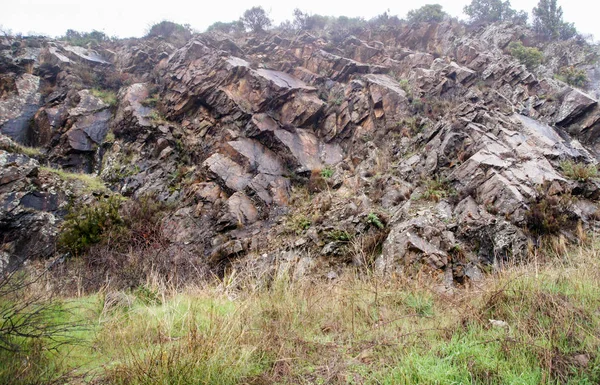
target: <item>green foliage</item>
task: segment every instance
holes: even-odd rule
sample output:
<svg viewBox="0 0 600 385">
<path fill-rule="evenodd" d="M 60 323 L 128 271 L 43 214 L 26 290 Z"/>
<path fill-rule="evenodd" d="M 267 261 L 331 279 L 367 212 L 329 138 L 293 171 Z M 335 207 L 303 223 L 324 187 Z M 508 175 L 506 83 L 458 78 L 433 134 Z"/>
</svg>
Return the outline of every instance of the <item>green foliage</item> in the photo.
<svg viewBox="0 0 600 385">
<path fill-rule="evenodd" d="M 445 11 L 444 13 L 442 6 L 438 4 L 427 4 L 417 9 L 409 11 L 407 15 L 407 20 L 411 23 L 417 23 L 424 22 L 437 23 L 443 21 L 448 15 Z"/>
<path fill-rule="evenodd" d="M 472 0 L 470 4 L 464 7 L 464 13 L 469 16 L 471 23 L 484 23 L 486 24 L 501 21 L 511 21 L 518 24 L 526 24 L 528 16 L 526 12 L 522 11 L 518 12 L 512 8 L 509 0 Z"/>
<path fill-rule="evenodd" d="M 334 173 L 334 170 L 329 167 L 325 167 L 325 168 L 321 170 L 321 176 L 326 179 L 328 179 L 332 177 Z"/>
<path fill-rule="evenodd" d="M 317 15 L 313 15 L 306 13 L 302 12 L 300 9 L 296 8 L 293 12 L 294 17 L 293 24 L 296 29 L 301 30 L 313 30 L 324 29 L 329 22 L 329 18 L 325 16 Z"/>
<path fill-rule="evenodd" d="M 558 75 L 555 75 L 556 78 L 572 86 L 578 87 L 582 88 L 586 86 L 589 81 L 586 70 L 576 68 L 573 66 L 566 66 L 568 67 L 563 67 Z"/>
<path fill-rule="evenodd" d="M 244 26 L 241 20 L 236 21 L 228 22 L 216 22 L 211 25 L 207 28 L 207 32 L 219 32 L 229 34 L 229 33 L 244 32 Z"/>
<path fill-rule="evenodd" d="M 557 0 L 540 0 L 532 12 L 533 16 L 533 28 L 542 39 L 551 40 L 559 39 L 563 40 L 568 39 L 578 34 L 573 24 L 574 23 L 567 23 L 563 21 L 563 14 L 562 7 L 557 6 Z"/>
<path fill-rule="evenodd" d="M 59 240 L 59 245 L 69 251 L 76 255 L 84 251 L 92 245 L 101 242 L 107 236 L 113 233 L 117 234 L 125 231 L 124 221 L 119 212 L 121 200 L 115 196 L 97 201 L 95 204 L 73 208 L 65 218 Z"/>
<path fill-rule="evenodd" d="M 286 223 L 286 227 L 289 232 L 293 234 L 299 235 L 304 231 L 310 228 L 313 222 L 306 216 L 302 214 L 297 214 L 290 217 Z"/>
<path fill-rule="evenodd" d="M 423 317 L 429 317 L 433 315 L 433 300 L 431 295 L 426 295 L 422 293 L 409 293 L 407 297 L 404 299 L 404 303 L 408 308 L 413 310 L 418 316 Z"/>
<path fill-rule="evenodd" d="M 381 220 L 378 214 L 374 213 L 375 212 L 370 212 L 367 217 L 367 223 L 376 227 L 379 229 L 384 229 L 385 225 Z"/>
<path fill-rule="evenodd" d="M 71 44 L 79 46 L 85 46 L 92 45 L 104 42 L 110 41 L 110 39 L 105 33 L 98 31 L 94 30 L 91 32 L 81 32 L 70 29 L 68 29 L 65 34 L 66 35 L 60 38 L 67 41 Z"/>
<path fill-rule="evenodd" d="M 169 37 L 175 35 L 180 35 L 184 37 L 189 38 L 192 34 L 191 26 L 187 24 L 183 25 L 170 21 L 164 20 L 151 26 L 146 36 L 149 37 L 156 37 L 160 36 L 165 37 Z"/>
<path fill-rule="evenodd" d="M 521 41 L 516 42 L 514 41 L 508 45 L 509 52 L 531 71 L 535 70 L 541 63 L 543 59 L 543 55 L 541 51 L 534 47 L 527 47 L 523 45 Z"/>
<path fill-rule="evenodd" d="M 433 179 L 426 179 L 423 183 L 424 190 L 419 198 L 425 200 L 437 202 L 441 199 L 451 196 L 456 194 L 456 191 L 450 186 L 449 182 L 445 178 L 437 177 Z"/>
<path fill-rule="evenodd" d="M 341 242 L 349 242 L 352 238 L 351 233 L 350 235 L 347 231 L 338 229 L 335 229 L 328 232 L 327 235 L 328 238 L 334 241 Z"/>
<path fill-rule="evenodd" d="M 110 90 L 106 90 L 95 88 L 90 90 L 91 94 L 99 98 L 111 107 L 113 107 L 117 105 L 118 101 L 117 96 L 115 92 Z"/>
<path fill-rule="evenodd" d="M 586 182 L 590 179 L 598 177 L 598 170 L 596 166 L 592 164 L 588 164 L 570 161 L 571 160 L 565 160 L 560 163 L 560 166 L 564 175 L 568 178 L 582 182 Z"/>
<path fill-rule="evenodd" d="M 255 6 L 245 11 L 243 15 L 240 19 L 245 28 L 254 32 L 261 32 L 263 31 L 272 25 L 272 21 L 269 17 L 266 11 L 260 6 Z"/>
</svg>

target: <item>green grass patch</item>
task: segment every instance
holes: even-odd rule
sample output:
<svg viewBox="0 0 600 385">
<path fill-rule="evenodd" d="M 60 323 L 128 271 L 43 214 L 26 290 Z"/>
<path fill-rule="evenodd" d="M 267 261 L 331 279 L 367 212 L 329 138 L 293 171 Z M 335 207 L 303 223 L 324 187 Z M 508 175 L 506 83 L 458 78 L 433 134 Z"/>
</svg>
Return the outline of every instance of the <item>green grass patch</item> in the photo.
<svg viewBox="0 0 600 385">
<path fill-rule="evenodd" d="M 99 177 L 90 174 L 69 172 L 64 170 L 43 166 L 39 168 L 44 172 L 51 173 L 56 175 L 63 180 L 75 183 L 81 188 L 88 192 L 93 192 L 98 191 L 100 192 L 107 191 L 107 188 Z"/>
</svg>

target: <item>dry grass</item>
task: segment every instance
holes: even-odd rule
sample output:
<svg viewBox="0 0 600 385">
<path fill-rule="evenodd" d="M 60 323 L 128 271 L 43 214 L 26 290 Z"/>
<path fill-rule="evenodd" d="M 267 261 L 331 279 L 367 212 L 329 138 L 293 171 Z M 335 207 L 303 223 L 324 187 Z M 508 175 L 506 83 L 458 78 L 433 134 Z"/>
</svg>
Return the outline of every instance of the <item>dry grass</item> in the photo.
<svg viewBox="0 0 600 385">
<path fill-rule="evenodd" d="M 600 382 L 600 288 L 600 249 L 594 246 L 565 247 L 559 242 L 548 242 L 548 253 L 535 255 L 530 264 L 507 267 L 505 271 L 451 292 L 440 291 L 438 278 L 421 272 L 412 277 L 382 277 L 349 269 L 333 281 L 311 278 L 292 280 L 292 271 L 280 270 L 263 278 L 263 284 L 257 285 L 254 277 L 233 271 L 223 279 L 178 289 L 158 277 L 130 291 L 102 291 L 97 294 L 66 302 L 86 302 L 93 310 L 85 312 L 94 328 L 88 344 L 75 350 L 70 360 L 83 368 L 88 377 L 101 383 L 132 384 L 170 383 L 189 384 L 443 384 L 454 383 L 501 384 L 591 384 Z"/>
</svg>

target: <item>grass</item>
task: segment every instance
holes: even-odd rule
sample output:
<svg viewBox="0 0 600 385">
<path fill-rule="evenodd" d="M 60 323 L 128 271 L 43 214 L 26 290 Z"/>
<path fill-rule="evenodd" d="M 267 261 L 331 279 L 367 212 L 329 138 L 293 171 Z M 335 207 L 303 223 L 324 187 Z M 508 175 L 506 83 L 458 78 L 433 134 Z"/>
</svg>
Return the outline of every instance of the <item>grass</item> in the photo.
<svg viewBox="0 0 600 385">
<path fill-rule="evenodd" d="M 422 194 L 419 197 L 419 199 L 437 202 L 444 198 L 451 196 L 456 194 L 456 192 L 450 185 L 446 179 L 439 177 L 432 179 L 426 179 L 422 182 L 423 190 Z"/>
<path fill-rule="evenodd" d="M 600 381 L 600 288 L 600 247 L 581 246 L 569 252 L 542 261 L 537 253 L 529 265 L 507 267 L 505 271 L 451 293 L 441 294 L 436 291 L 436 279 L 422 273 L 411 279 L 404 277 L 384 278 L 365 273 L 347 271 L 334 283 L 311 279 L 292 281 L 284 274 L 270 280 L 266 286 L 243 278 L 243 271 L 211 284 L 174 291 L 159 284 L 117 292 L 106 291 L 85 297 L 65 299 L 65 305 L 80 309 L 79 314 L 87 319 L 89 327 L 78 336 L 86 338 L 86 343 L 61 347 L 59 354 L 49 357 L 80 378 L 108 384 L 521 384 L 594 384 Z M 504 321 L 508 327 L 495 326 L 490 320 Z"/>
<path fill-rule="evenodd" d="M 97 88 L 94 88 L 90 90 L 91 94 L 99 98 L 111 107 L 113 107 L 117 105 L 118 101 L 116 93 L 114 91 L 101 89 Z"/>
<path fill-rule="evenodd" d="M 14 153 L 22 154 L 32 158 L 38 158 L 43 157 L 44 153 L 42 148 L 25 146 L 12 141 L 9 141 L 6 146 L 0 147 L 2 149 L 9 152 Z"/>
<path fill-rule="evenodd" d="M 52 167 L 41 166 L 40 170 L 47 173 L 51 173 L 56 175 L 63 180 L 71 182 L 78 184 L 82 187 L 84 191 L 90 192 L 101 191 L 106 191 L 107 188 L 99 177 L 89 174 L 68 172 L 60 169 L 50 168 Z"/>
<path fill-rule="evenodd" d="M 563 173 L 567 178 L 582 182 L 585 182 L 593 178 L 598 178 L 598 170 L 596 166 L 592 164 L 587 164 L 575 162 L 568 160 L 560 162 L 560 167 Z"/>
</svg>

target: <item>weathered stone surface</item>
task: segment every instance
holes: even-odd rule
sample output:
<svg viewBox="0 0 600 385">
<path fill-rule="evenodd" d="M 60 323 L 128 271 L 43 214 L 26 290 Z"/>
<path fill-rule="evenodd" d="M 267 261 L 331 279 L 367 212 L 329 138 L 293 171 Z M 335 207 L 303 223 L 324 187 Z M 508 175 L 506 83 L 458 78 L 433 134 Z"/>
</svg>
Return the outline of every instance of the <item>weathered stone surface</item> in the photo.
<svg viewBox="0 0 600 385">
<path fill-rule="evenodd" d="M 576 89 L 569 89 L 562 98 L 562 103 L 558 110 L 557 114 L 554 120 L 555 124 L 563 126 L 572 122 L 584 112 L 592 106 L 597 105 L 598 101 L 594 99 L 590 96 Z"/>
<path fill-rule="evenodd" d="M 0 132 L 10 137 L 20 143 L 29 144 L 32 140 L 32 133 L 30 129 L 30 121 L 39 107 L 41 96 L 39 92 L 39 77 L 25 73 L 18 77 L 15 82 L 16 88 L 13 92 L 9 93 L 8 97 L 0 99 Z"/>
</svg>

